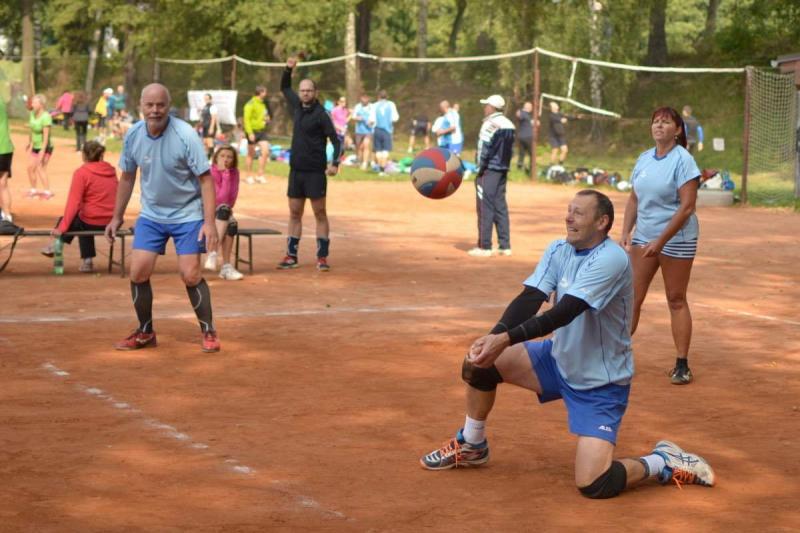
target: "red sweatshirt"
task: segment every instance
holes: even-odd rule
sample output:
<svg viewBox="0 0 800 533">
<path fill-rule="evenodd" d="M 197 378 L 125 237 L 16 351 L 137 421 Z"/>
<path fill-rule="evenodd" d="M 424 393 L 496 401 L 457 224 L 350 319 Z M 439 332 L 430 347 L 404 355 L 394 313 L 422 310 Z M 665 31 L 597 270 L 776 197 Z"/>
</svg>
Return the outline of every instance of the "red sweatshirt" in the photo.
<svg viewBox="0 0 800 533">
<path fill-rule="evenodd" d="M 115 168 L 105 161 L 84 163 L 73 175 L 63 218 L 58 228 L 62 232 L 66 232 L 76 215 L 87 224 L 103 226 L 109 223 L 112 217 L 115 204 L 118 183 Z"/>
</svg>

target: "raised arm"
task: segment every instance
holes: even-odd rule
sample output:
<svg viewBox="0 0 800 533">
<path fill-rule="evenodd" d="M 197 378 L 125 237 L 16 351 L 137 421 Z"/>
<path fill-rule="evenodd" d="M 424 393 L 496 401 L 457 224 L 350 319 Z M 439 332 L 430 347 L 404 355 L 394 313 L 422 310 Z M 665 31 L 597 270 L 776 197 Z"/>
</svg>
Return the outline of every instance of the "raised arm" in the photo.
<svg viewBox="0 0 800 533">
<path fill-rule="evenodd" d="M 294 109 L 300 108 L 301 103 L 299 97 L 291 88 L 291 82 L 292 72 L 297 62 L 295 58 L 289 58 L 287 61 L 286 67 L 283 72 L 281 80 L 281 91 L 289 104 Z"/>
</svg>

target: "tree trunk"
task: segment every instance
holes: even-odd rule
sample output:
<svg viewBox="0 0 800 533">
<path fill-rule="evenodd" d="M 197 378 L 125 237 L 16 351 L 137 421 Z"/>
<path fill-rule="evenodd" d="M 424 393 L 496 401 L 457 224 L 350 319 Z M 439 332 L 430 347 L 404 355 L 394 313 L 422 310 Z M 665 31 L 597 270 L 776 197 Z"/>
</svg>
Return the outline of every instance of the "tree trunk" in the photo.
<svg viewBox="0 0 800 533">
<path fill-rule="evenodd" d="M 133 39 L 134 28 L 130 23 L 124 27 L 124 47 L 123 51 L 124 65 L 124 84 L 126 93 L 129 95 L 127 102 L 129 106 L 129 112 L 132 112 L 132 105 L 134 101 L 130 95 L 137 94 L 136 90 L 137 86 L 136 66 L 136 51 Z M 135 5 L 136 0 L 127 0 L 128 5 Z"/>
<path fill-rule="evenodd" d="M 417 57 L 422 58 L 427 57 L 427 44 L 428 36 L 427 32 L 428 12 L 428 8 L 429 0 L 418 0 L 418 18 L 417 41 Z M 424 82 L 427 77 L 426 65 L 420 62 L 417 69 L 417 82 Z"/>
<path fill-rule="evenodd" d="M 33 4 L 34 0 L 21 0 L 22 22 L 22 57 L 23 79 L 23 92 L 30 100 L 35 92 L 34 69 L 34 58 L 35 54 L 34 41 L 33 16 Z"/>
<path fill-rule="evenodd" d="M 462 27 L 464 18 L 464 14 L 467 4 L 467 0 L 455 0 L 456 8 L 456 15 L 451 30 L 449 38 L 448 50 L 450 55 L 455 55 L 457 48 L 457 41 L 458 35 Z"/>
<path fill-rule="evenodd" d="M 90 48 L 89 59 L 87 69 L 84 91 L 88 96 L 92 94 L 92 90 L 94 85 L 94 80 L 96 72 L 97 60 L 99 53 L 100 41 L 102 33 L 102 28 L 100 24 L 101 11 L 97 10 L 95 14 L 95 28 L 93 34 L 92 43 Z"/>
<path fill-rule="evenodd" d="M 602 58 L 602 44 L 601 40 L 603 39 L 602 24 L 600 19 L 603 6 L 598 0 L 587 0 L 590 14 L 590 58 L 598 60 Z M 598 66 L 590 65 L 590 87 L 591 99 L 593 107 L 599 108 L 603 108 L 603 97 L 602 93 L 603 85 L 603 74 Z M 592 114 L 591 141 L 600 141 L 603 137 L 603 124 L 598 118 L 596 114 Z"/>
<path fill-rule="evenodd" d="M 357 4 L 358 19 L 357 22 L 357 32 L 356 47 L 359 52 L 368 53 L 370 52 L 370 34 L 372 9 L 374 4 L 374 0 L 363 0 Z"/>
<path fill-rule="evenodd" d="M 344 53 L 349 56 L 345 63 L 346 90 L 347 101 L 350 106 L 354 105 L 358 98 L 360 84 L 359 79 L 358 64 L 358 60 L 355 56 L 356 50 L 356 14 L 353 9 L 347 14 L 345 48 Z"/>
<path fill-rule="evenodd" d="M 702 37 L 702 43 L 705 48 L 710 48 L 716 29 L 717 13 L 721 0 L 709 0 L 705 27 Z"/>
<path fill-rule="evenodd" d="M 650 29 L 648 43 L 648 49 L 645 64 L 652 66 L 665 66 L 667 63 L 667 57 L 668 53 L 665 27 L 667 0 L 652 0 L 650 15 Z"/>
</svg>

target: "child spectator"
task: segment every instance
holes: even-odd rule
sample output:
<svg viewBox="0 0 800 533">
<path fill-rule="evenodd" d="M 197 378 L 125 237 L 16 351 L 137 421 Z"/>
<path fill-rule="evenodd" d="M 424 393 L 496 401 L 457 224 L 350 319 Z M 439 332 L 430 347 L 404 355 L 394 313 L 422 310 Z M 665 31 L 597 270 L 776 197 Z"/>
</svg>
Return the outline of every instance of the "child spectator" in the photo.
<svg viewBox="0 0 800 533">
<path fill-rule="evenodd" d="M 233 214 L 233 208 L 238 195 L 239 183 L 239 176 L 237 151 L 231 146 L 224 146 L 214 153 L 212 160 L 211 173 L 214 180 L 216 197 L 216 218 L 217 232 L 220 237 L 218 249 L 210 252 L 205 263 L 205 269 L 215 271 L 217 267 L 219 251 L 222 255 L 223 263 L 218 276 L 225 280 L 241 280 L 244 276 L 237 271 L 230 261 L 233 240 L 238 226 Z"/>
<path fill-rule="evenodd" d="M 73 236 L 62 236 L 65 232 L 94 230 L 103 231 L 112 218 L 116 197 L 118 181 L 114 167 L 103 160 L 105 149 L 103 145 L 96 141 L 88 141 L 83 145 L 82 154 L 84 164 L 76 170 L 73 176 L 63 216 L 58 221 L 51 233 L 52 238 L 50 244 L 41 251 L 44 256 L 53 257 L 53 241 L 60 237 L 64 243 L 71 244 Z M 93 259 L 96 255 L 94 236 L 79 236 L 79 243 L 82 262 L 79 271 L 86 273 L 93 273 Z"/>
</svg>

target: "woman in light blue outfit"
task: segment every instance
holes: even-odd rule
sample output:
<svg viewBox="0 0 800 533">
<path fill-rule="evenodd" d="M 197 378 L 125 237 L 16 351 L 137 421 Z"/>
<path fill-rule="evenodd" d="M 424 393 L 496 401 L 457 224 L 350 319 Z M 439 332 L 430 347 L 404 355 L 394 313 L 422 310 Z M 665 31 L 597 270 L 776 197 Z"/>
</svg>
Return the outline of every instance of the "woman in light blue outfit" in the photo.
<svg viewBox="0 0 800 533">
<path fill-rule="evenodd" d="M 686 149 L 687 140 L 682 118 L 676 110 L 664 106 L 654 112 L 651 119 L 651 133 L 656 145 L 639 156 L 631 177 L 633 187 L 626 206 L 621 244 L 628 250 L 632 261 L 634 280 L 634 308 L 632 320 L 632 334 L 636 331 L 642 306 L 655 273 L 661 268 L 670 313 L 673 338 L 677 352 L 676 364 L 671 373 L 671 383 L 676 384 L 689 384 L 693 379 L 688 364 L 688 354 L 692 331 L 692 320 L 686 297 L 693 261 L 697 247 L 699 229 L 695 209 L 700 172 L 692 156 Z"/>
</svg>

